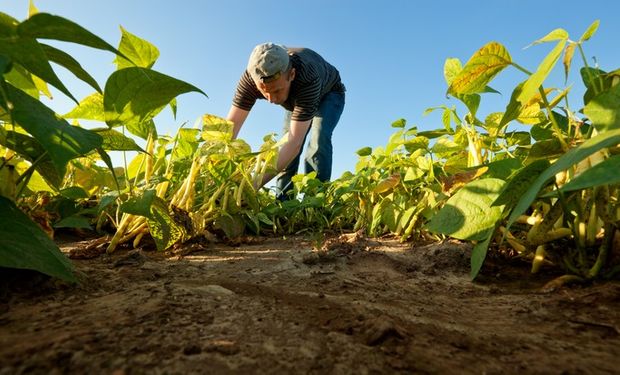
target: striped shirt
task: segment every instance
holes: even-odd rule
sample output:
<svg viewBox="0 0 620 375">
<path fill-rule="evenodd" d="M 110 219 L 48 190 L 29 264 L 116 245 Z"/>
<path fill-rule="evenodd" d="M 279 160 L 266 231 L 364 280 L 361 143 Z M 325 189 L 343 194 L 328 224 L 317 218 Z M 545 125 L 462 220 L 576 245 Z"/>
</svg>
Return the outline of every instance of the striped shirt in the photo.
<svg viewBox="0 0 620 375">
<path fill-rule="evenodd" d="M 292 121 L 307 121 L 312 119 L 317 113 L 320 102 L 325 95 L 332 91 L 345 92 L 345 86 L 342 84 L 338 70 L 322 58 L 318 53 L 306 48 L 289 48 L 288 51 L 293 67 L 296 71 L 295 77 L 291 84 L 289 96 L 282 106 L 292 112 Z M 257 99 L 266 99 L 259 90 L 247 70 L 242 75 L 237 86 L 233 101 L 234 106 L 247 111 L 251 110 Z"/>
</svg>

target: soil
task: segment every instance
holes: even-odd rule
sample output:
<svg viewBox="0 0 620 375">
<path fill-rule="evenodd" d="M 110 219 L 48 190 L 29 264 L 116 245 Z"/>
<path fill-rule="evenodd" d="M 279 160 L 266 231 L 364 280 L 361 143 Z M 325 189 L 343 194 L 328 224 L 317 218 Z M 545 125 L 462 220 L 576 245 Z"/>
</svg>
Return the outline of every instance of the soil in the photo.
<svg viewBox="0 0 620 375">
<path fill-rule="evenodd" d="M 277 374 L 374 374 L 397 373 L 436 374 L 617 374 L 620 368 L 620 282 L 564 285 L 547 284 L 556 274 L 530 275 L 527 264 L 499 257 L 488 259 L 479 278 L 473 283 L 469 277 L 470 245 L 454 242 L 423 244 L 401 243 L 391 238 L 369 239 L 353 234 L 329 239 L 317 250 L 311 237 L 249 238 L 236 244 L 196 243 L 166 254 L 143 249 L 119 251 L 111 255 L 100 254 L 102 247 L 96 240 L 61 242 L 61 249 L 72 257 L 81 283 L 67 284 L 31 273 L 24 282 L 24 272 L 3 271 L 0 305 L 0 374 L 188 374 L 192 373 Z"/>
</svg>

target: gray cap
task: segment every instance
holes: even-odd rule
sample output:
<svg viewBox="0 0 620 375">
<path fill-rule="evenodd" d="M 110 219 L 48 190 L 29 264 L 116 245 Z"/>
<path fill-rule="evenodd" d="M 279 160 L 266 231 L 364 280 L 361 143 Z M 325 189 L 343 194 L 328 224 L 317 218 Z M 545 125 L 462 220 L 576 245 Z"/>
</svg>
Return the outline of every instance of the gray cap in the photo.
<svg viewBox="0 0 620 375">
<path fill-rule="evenodd" d="M 289 65 L 289 56 L 287 50 L 284 46 L 272 43 L 264 43 L 255 47 L 252 52 L 248 64 L 247 69 L 255 82 L 270 82 L 279 78 L 281 73 L 284 73 L 287 69 Z"/>
</svg>

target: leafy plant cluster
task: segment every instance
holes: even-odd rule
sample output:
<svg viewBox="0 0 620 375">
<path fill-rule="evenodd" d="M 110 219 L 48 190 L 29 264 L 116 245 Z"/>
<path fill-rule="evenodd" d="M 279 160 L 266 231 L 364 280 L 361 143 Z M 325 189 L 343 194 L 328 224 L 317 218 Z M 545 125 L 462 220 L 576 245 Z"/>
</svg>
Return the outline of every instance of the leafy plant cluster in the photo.
<svg viewBox="0 0 620 375">
<path fill-rule="evenodd" d="M 31 16 L 22 23 L 0 12 L 0 140 L 0 266 L 33 269 L 68 280 L 75 280 L 69 263 L 51 239 L 55 230 L 67 227 L 87 229 L 110 235 L 108 253 L 121 246 L 138 247 L 149 237 L 160 251 L 202 236 L 235 238 L 247 233 L 285 233 L 364 230 L 369 236 L 396 235 L 403 241 L 427 237 L 438 239 L 446 236 L 473 242 L 472 279 L 478 274 L 489 248 L 510 246 L 517 255 L 532 260 L 532 271 L 549 262 L 563 266 L 571 278 L 588 279 L 615 274 L 612 256 L 618 223 L 617 146 L 620 142 L 618 71 L 607 72 L 587 65 L 582 46 L 597 30 L 597 21 L 575 42 L 561 28 L 534 42 L 556 44 L 533 73 L 515 63 L 504 46 L 494 41 L 482 47 L 464 65 L 456 58 L 447 59 L 443 69 L 449 94 L 464 104 L 464 116 L 455 107 L 441 106 L 426 110 L 442 112 L 442 128 L 422 132 L 401 119 L 391 124 L 395 130 L 385 147 L 359 149 L 356 170 L 324 185 L 312 174 L 295 176 L 291 199 L 280 202 L 267 189 L 255 189 L 263 174 L 273 172 L 279 146 L 273 134 L 266 136 L 260 149 L 254 152 L 245 141 L 232 138 L 232 124 L 214 115 L 205 115 L 198 127 L 181 127 L 174 136 L 158 134 L 154 119 L 167 106 L 176 114 L 176 96 L 190 92 L 204 93 L 196 87 L 152 69 L 160 53 L 154 45 L 124 30 L 117 48 L 63 17 L 40 13 L 31 5 Z M 110 75 L 102 89 L 82 66 L 65 52 L 40 41 L 49 39 L 75 43 L 115 53 L 116 70 Z M 544 82 L 561 58 L 567 76 L 577 50 L 583 61 L 581 72 L 586 89 L 583 109 L 571 110 L 568 99 L 570 88 L 546 88 Z M 488 84 L 503 70 L 510 67 L 524 73 L 524 81 L 517 84 L 504 111 L 478 118 L 482 93 L 497 93 Z M 94 93 L 78 102 L 53 71 L 50 63 L 60 65 L 94 88 Z M 48 84 L 74 100 L 77 107 L 61 116 L 41 102 L 41 95 L 50 96 Z M 112 165 L 108 151 L 137 152 L 122 168 Z M 83 120 L 102 124 L 90 130 L 80 125 Z M 144 148 L 137 145 L 135 138 L 143 139 Z M 513 124 L 519 124 L 520 130 L 509 130 Z"/>
</svg>

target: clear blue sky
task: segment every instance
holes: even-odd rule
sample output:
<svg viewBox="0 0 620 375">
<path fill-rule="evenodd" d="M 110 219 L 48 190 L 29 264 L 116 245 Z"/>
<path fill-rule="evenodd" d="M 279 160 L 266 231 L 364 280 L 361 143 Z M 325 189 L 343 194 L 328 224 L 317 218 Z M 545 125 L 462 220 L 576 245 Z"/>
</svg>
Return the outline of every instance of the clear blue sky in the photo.
<svg viewBox="0 0 620 375">
<path fill-rule="evenodd" d="M 348 90 L 345 110 L 334 135 L 334 179 L 347 170 L 353 170 L 357 159 L 355 151 L 364 146 L 383 146 L 394 131 L 389 125 L 399 117 L 424 130 L 442 128 L 439 115 L 422 116 L 426 108 L 439 105 L 459 105 L 455 100 L 446 98 L 443 65 L 446 58 L 457 56 L 464 64 L 474 52 L 490 40 L 505 44 L 514 61 L 533 72 L 553 45 L 545 44 L 523 49 L 555 28 L 564 28 L 575 41 L 595 19 L 601 20 L 598 33 L 584 46 L 591 65 L 595 56 L 602 70 L 620 69 L 620 21 L 620 5 L 615 1 L 546 1 L 518 0 L 428 1 L 290 0 L 286 1 L 194 0 L 115 0 L 95 1 L 73 0 L 39 0 L 34 2 L 40 11 L 59 15 L 78 23 L 115 46 L 120 40 L 119 25 L 159 47 L 161 55 L 154 69 L 193 84 L 208 93 L 209 99 L 194 92 L 180 96 L 177 120 L 167 113 L 155 119 L 159 132 L 173 134 L 183 121 L 192 124 L 204 113 L 226 116 L 237 81 L 246 65 L 249 54 L 256 44 L 269 41 L 291 46 L 305 46 L 317 51 L 338 68 Z M 283 116 L 282 109 L 265 101 L 258 101 L 239 136 L 257 148 L 264 135 L 273 132 L 281 133 Z M 503 111 L 514 86 L 526 77 L 509 67 L 492 84 L 502 95 L 484 94 L 479 118 L 491 112 Z M 63 47 L 74 55 L 102 86 L 114 67 L 112 54 L 82 47 Z M 28 0 L 0 0 L 0 9 L 21 21 L 27 16 Z M 59 69 L 58 73 L 76 97 L 81 98 L 91 93 L 92 89 Z M 583 92 L 578 70 L 573 70 L 567 85 L 573 85 L 572 100 L 578 105 Z M 73 107 L 72 102 L 58 94 L 49 105 L 59 113 L 65 113 Z M 564 85 L 562 68 L 559 64 L 548 87 Z M 581 66 L 580 59 L 573 64 Z"/>
</svg>

